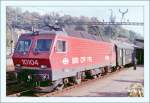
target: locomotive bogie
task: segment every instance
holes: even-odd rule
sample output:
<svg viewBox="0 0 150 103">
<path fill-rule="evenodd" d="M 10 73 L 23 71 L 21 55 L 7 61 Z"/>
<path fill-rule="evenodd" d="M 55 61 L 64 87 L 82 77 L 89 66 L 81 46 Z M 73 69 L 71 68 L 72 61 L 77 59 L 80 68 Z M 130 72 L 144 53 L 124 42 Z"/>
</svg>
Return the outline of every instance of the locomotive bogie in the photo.
<svg viewBox="0 0 150 103">
<path fill-rule="evenodd" d="M 18 68 L 16 69 L 17 73 L 17 77 L 19 80 L 26 81 L 32 81 L 36 82 L 39 81 L 43 81 L 52 80 L 52 74 L 51 70 L 44 70 L 40 69 L 36 70 L 32 68 L 33 69 L 20 68 Z"/>
</svg>

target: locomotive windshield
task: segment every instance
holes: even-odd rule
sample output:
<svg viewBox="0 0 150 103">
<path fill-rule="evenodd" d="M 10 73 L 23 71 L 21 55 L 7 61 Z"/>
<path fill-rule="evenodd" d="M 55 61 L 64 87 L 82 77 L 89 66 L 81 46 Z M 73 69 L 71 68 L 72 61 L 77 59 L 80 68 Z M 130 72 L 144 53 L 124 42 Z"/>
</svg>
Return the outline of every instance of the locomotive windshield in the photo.
<svg viewBox="0 0 150 103">
<path fill-rule="evenodd" d="M 49 51 L 50 47 L 52 43 L 52 40 L 50 39 L 38 39 L 37 42 L 35 50 L 38 51 Z"/>
<path fill-rule="evenodd" d="M 20 40 L 16 49 L 17 51 L 22 52 L 27 52 L 29 49 L 31 42 L 31 40 Z"/>
</svg>

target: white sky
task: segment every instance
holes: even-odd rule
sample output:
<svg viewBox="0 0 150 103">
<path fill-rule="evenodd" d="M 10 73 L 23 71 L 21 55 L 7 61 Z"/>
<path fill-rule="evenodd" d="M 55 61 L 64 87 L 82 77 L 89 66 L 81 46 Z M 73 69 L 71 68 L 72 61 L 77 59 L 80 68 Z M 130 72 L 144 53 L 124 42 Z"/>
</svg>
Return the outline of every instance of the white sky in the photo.
<svg viewBox="0 0 150 103">
<path fill-rule="evenodd" d="M 72 6 L 64 6 L 60 7 L 62 6 L 55 7 L 57 6 L 51 7 L 47 7 L 43 6 L 45 7 L 39 6 L 41 7 L 35 6 L 37 7 L 33 7 L 25 6 L 27 7 L 20 6 L 22 7 L 18 7 L 21 8 L 23 12 L 27 10 L 30 12 L 37 12 L 42 15 L 46 14 L 47 13 L 55 12 L 60 14 L 61 16 L 65 14 L 70 14 L 68 15 L 80 17 L 81 16 L 92 17 L 96 17 L 100 20 L 104 20 L 103 19 L 106 21 L 109 21 L 110 13 L 110 9 L 114 10 L 113 11 L 113 14 L 116 15 L 116 21 L 120 21 L 121 19 L 121 13 L 119 13 L 119 9 L 121 9 L 121 11 L 126 11 L 124 10 L 128 9 L 128 13 L 124 15 L 124 19 L 126 22 L 128 18 L 130 22 L 141 22 L 145 21 L 143 19 L 143 7 L 118 7 L 114 6 L 110 7 L 109 5 L 109 7 L 105 6 L 89 6 L 91 7 L 87 6 L 78 6 L 74 7 L 76 6 L 70 7 Z M 129 29 L 141 34 L 143 37 L 143 26 L 123 26 L 127 29 Z"/>
</svg>

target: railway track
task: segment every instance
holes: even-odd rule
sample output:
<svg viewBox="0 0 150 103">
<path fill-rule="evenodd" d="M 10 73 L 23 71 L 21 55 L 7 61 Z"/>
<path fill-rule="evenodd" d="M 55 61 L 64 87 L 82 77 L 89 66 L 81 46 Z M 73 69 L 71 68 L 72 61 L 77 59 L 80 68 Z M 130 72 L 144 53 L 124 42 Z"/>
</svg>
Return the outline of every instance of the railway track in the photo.
<svg viewBox="0 0 150 103">
<path fill-rule="evenodd" d="M 6 78 L 7 82 L 12 82 L 12 81 L 16 80 L 16 71 L 7 71 L 6 74 Z"/>
<path fill-rule="evenodd" d="M 6 85 L 7 84 L 8 85 L 17 84 L 17 80 L 9 81 L 11 80 L 7 81 Z"/>
<path fill-rule="evenodd" d="M 19 97 L 24 96 L 39 97 L 47 97 L 60 95 L 60 94 L 65 92 L 70 91 L 73 89 L 86 85 L 90 84 L 88 83 L 96 82 L 98 80 L 106 78 L 116 74 L 120 72 L 121 71 L 129 69 L 127 68 L 124 69 L 116 70 L 115 72 L 107 73 L 106 75 L 100 76 L 94 79 L 88 79 L 82 80 L 84 81 L 80 83 L 82 84 L 77 84 L 70 86 L 63 88 L 65 89 L 60 90 L 56 90 L 52 92 L 48 93 L 40 93 L 36 92 L 31 89 L 23 91 L 9 95 L 6 95 L 12 97 L 16 96 Z"/>
<path fill-rule="evenodd" d="M 15 69 L 14 65 L 10 64 L 12 65 L 7 65 L 6 67 L 6 71 L 9 72 L 14 72 L 15 70 Z"/>
</svg>

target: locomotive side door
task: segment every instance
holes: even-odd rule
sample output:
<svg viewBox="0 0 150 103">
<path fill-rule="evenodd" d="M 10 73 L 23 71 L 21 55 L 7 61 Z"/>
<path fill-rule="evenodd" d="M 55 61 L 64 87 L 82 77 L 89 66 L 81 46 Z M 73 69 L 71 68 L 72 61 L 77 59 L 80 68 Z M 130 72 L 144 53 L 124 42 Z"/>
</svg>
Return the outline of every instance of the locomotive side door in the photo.
<svg viewBox="0 0 150 103">
<path fill-rule="evenodd" d="M 57 54 L 59 57 L 58 59 L 61 59 L 57 61 L 61 61 L 63 65 L 65 65 L 69 63 L 68 56 L 68 52 L 67 54 L 68 50 L 68 45 L 66 40 L 57 40 L 56 45 L 56 46 L 55 50 Z"/>
<path fill-rule="evenodd" d="M 52 71 L 52 80 L 55 81 L 53 80 L 57 80 L 59 79 L 67 76 L 69 71 L 69 70 L 70 69 L 66 68 L 69 64 L 68 51 L 68 41 L 67 39 L 63 40 L 65 39 L 57 39 L 54 44 L 54 49 L 52 50 L 54 50 L 51 55 L 51 59 Z"/>
<path fill-rule="evenodd" d="M 123 65 L 125 65 L 125 49 L 124 49 L 121 47 L 117 47 L 116 54 L 117 55 L 116 60 L 116 64 L 120 66 Z"/>
<path fill-rule="evenodd" d="M 119 66 L 123 65 L 123 49 L 122 48 L 118 48 L 118 65 L 121 65 Z"/>
<path fill-rule="evenodd" d="M 122 65 L 125 65 L 125 56 L 126 58 L 125 53 L 125 49 L 122 49 Z"/>
</svg>

